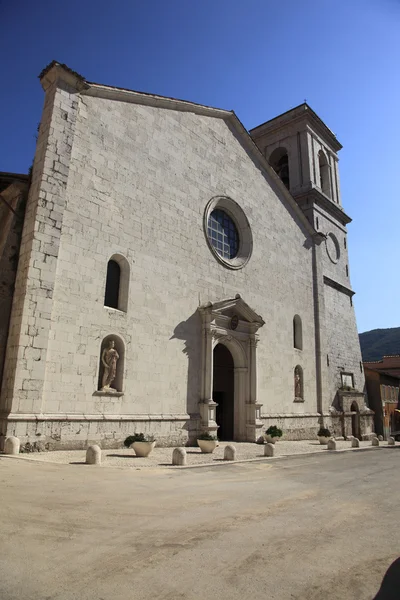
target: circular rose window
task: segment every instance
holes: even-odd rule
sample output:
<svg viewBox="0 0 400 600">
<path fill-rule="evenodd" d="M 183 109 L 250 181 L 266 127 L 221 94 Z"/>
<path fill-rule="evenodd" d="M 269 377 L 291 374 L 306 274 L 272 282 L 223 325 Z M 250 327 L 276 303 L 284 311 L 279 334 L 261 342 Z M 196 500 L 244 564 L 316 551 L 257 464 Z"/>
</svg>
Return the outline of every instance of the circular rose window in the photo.
<svg viewBox="0 0 400 600">
<path fill-rule="evenodd" d="M 340 248 L 339 243 L 336 237 L 333 233 L 329 233 L 327 234 L 326 243 L 326 247 L 327 253 L 330 259 L 333 263 L 337 263 L 340 257 Z"/>
<path fill-rule="evenodd" d="M 252 236 L 249 223 L 246 216 L 240 206 L 229 197 L 215 197 L 208 202 L 204 215 L 204 229 L 207 241 L 211 250 L 216 258 L 227 267 L 234 269 L 238 269 L 244 266 L 250 258 L 252 250 Z"/>
</svg>

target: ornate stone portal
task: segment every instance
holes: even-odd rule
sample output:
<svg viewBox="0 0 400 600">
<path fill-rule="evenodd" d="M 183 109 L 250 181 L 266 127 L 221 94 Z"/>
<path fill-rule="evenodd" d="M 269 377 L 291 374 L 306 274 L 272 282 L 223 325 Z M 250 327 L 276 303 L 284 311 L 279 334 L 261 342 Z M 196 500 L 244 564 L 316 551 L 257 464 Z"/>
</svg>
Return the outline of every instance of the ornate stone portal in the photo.
<svg viewBox="0 0 400 600">
<path fill-rule="evenodd" d="M 202 318 L 202 359 L 200 413 L 202 430 L 217 434 L 216 410 L 217 404 L 213 398 L 213 351 L 216 345 L 220 343 L 225 345 L 231 353 L 234 363 L 234 440 L 239 441 L 250 441 L 255 442 L 259 436 L 263 424 L 261 420 L 261 405 L 257 401 L 257 357 L 258 329 L 264 325 L 264 320 L 246 304 L 238 293 L 233 299 L 224 300 L 214 303 L 209 302 L 198 308 Z"/>
</svg>

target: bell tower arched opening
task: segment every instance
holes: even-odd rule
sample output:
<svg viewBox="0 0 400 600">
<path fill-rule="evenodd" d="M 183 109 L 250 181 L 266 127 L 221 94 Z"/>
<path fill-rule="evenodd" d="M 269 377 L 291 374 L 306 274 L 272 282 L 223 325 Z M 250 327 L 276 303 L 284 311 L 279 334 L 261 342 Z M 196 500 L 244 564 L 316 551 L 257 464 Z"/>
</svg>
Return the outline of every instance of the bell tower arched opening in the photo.
<svg viewBox="0 0 400 600">
<path fill-rule="evenodd" d="M 280 178 L 288 190 L 290 189 L 289 164 L 289 160 L 287 150 L 283 147 L 279 147 L 274 150 L 271 154 L 269 158 L 269 163 Z"/>
</svg>

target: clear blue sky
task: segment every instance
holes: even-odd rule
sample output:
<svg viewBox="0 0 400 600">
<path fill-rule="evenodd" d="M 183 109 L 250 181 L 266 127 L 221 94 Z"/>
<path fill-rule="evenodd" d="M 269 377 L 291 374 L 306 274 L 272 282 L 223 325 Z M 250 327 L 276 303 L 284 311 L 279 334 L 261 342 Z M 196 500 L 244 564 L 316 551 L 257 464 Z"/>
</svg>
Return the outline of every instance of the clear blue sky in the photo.
<svg viewBox="0 0 400 600">
<path fill-rule="evenodd" d="M 354 220 L 349 226 L 350 269 L 352 285 L 356 291 L 355 302 L 359 331 L 382 327 L 400 326 L 399 228 L 400 222 L 399 156 L 400 120 L 400 0 L 287 0 L 283 2 L 260 0 L 81 0 L 56 1 L 0 0 L 1 35 L 0 40 L 1 72 L 0 116 L 1 124 L 0 171 L 27 172 L 34 154 L 36 129 L 41 117 L 43 93 L 36 75 L 53 59 L 63 62 L 92 81 L 170 96 L 234 110 L 248 129 L 306 100 L 336 134 L 345 148 L 339 153 L 343 207 Z"/>
</svg>

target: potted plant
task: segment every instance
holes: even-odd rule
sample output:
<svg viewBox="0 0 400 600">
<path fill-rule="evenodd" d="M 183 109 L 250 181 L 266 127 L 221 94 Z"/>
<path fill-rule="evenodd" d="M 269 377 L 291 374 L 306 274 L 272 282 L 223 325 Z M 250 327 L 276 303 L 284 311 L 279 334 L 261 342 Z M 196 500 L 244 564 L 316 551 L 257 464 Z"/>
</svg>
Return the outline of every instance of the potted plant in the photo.
<svg viewBox="0 0 400 600">
<path fill-rule="evenodd" d="M 327 444 L 331 436 L 330 430 L 327 428 L 321 427 L 318 432 L 317 435 L 319 441 L 321 445 Z"/>
<path fill-rule="evenodd" d="M 219 444 L 217 436 L 206 432 L 198 435 L 197 440 L 198 445 L 200 448 L 202 453 L 212 453 Z"/>
<path fill-rule="evenodd" d="M 132 447 L 137 457 L 147 457 L 154 448 L 156 443 L 153 436 L 147 435 L 143 433 L 135 433 L 127 437 L 124 442 L 125 447 L 129 448 Z"/>
<path fill-rule="evenodd" d="M 274 425 L 271 425 L 266 431 L 264 435 L 265 441 L 269 443 L 275 444 L 275 442 L 279 440 L 280 437 L 282 437 L 283 433 L 281 429 Z"/>
</svg>

